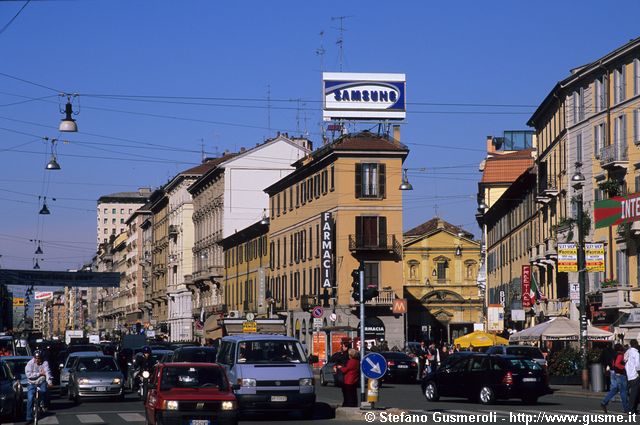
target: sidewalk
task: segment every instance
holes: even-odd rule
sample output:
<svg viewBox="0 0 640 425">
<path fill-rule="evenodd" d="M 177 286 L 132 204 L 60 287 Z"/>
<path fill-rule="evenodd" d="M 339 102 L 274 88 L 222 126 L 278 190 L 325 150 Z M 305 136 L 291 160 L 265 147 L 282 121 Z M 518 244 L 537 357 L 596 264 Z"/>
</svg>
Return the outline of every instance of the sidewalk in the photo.
<svg viewBox="0 0 640 425">
<path fill-rule="evenodd" d="M 587 398 L 600 399 L 604 398 L 606 392 L 594 392 L 590 390 L 584 390 L 581 386 L 577 385 L 552 385 L 551 387 L 554 391 L 554 395 L 566 396 L 575 397 L 583 397 Z"/>
</svg>

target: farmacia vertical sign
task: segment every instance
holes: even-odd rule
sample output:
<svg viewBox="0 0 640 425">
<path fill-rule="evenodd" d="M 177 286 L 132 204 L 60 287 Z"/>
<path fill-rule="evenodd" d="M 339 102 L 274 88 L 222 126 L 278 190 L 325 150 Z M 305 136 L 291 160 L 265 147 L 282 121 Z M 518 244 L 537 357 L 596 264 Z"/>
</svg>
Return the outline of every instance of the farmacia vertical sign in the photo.
<svg viewBox="0 0 640 425">
<path fill-rule="evenodd" d="M 334 287 L 333 271 L 334 269 L 334 229 L 332 216 L 332 212 L 323 212 L 321 215 L 321 274 L 322 288 L 330 288 Z"/>
</svg>

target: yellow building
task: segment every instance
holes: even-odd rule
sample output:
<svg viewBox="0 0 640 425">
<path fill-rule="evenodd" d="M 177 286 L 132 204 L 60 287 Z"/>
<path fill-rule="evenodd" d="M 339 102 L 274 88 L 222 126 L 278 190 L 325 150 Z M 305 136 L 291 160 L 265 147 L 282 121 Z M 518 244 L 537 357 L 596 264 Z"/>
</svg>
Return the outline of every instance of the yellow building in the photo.
<svg viewBox="0 0 640 425">
<path fill-rule="evenodd" d="M 269 259 L 267 236 L 269 225 L 261 221 L 239 231 L 224 239 L 220 243 L 223 249 L 224 261 L 224 277 L 222 291 L 225 297 L 224 302 L 228 309 L 228 315 L 236 317 L 244 317 L 248 312 L 252 312 L 258 317 L 267 317 L 270 297 L 266 289 L 266 282 L 268 277 Z"/>
<path fill-rule="evenodd" d="M 404 233 L 403 254 L 405 293 L 408 303 L 408 336 L 411 341 L 419 341 L 425 339 L 451 343 L 455 338 L 474 331 L 474 323 L 481 323 L 483 314 L 483 301 L 479 294 L 477 281 L 480 259 L 480 243 L 474 240 L 472 234 L 439 218 L 434 218 Z"/>
<path fill-rule="evenodd" d="M 149 302 L 153 305 L 151 315 L 150 323 L 154 328 L 160 330 L 155 334 L 167 333 L 168 302 L 167 291 L 167 271 L 168 249 L 169 244 L 168 231 L 169 224 L 168 219 L 168 197 L 163 189 L 158 189 L 151 195 L 150 202 L 150 209 L 153 216 L 153 226 L 152 265 L 151 290 Z"/>
<path fill-rule="evenodd" d="M 366 339 L 386 339 L 390 347 L 404 345 L 404 331 L 403 317 L 391 315 L 390 308 L 395 297 L 402 298 L 402 194 L 399 188 L 402 181 L 402 164 L 409 150 L 398 142 L 399 129 L 394 139 L 365 132 L 344 136 L 320 148 L 296 163 L 294 172 L 265 189 L 270 198 L 270 223 L 269 234 L 271 267 L 267 290 L 273 295 L 276 311 L 286 315 L 289 332 L 310 344 L 313 325 L 308 309 L 315 305 L 327 305 L 321 320 L 323 329 L 341 329 L 354 336 L 359 323 L 352 294 L 352 272 L 363 261 L 365 270 L 365 285 L 379 289 L 379 296 L 367 304 Z M 332 213 L 327 218 L 326 228 L 321 228 L 321 215 L 326 212 Z"/>
</svg>

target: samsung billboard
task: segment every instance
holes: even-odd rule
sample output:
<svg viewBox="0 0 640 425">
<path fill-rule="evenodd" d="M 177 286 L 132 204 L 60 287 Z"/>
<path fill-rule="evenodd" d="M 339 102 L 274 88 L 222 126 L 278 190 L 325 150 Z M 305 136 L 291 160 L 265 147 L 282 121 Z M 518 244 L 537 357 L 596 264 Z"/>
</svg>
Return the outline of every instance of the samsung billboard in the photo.
<svg viewBox="0 0 640 425">
<path fill-rule="evenodd" d="M 405 74 L 371 73 L 346 73 L 324 72 L 323 77 L 323 120 L 328 121 L 336 119 L 375 120 L 403 120 L 406 116 L 406 98 L 405 93 L 406 79 Z"/>
</svg>

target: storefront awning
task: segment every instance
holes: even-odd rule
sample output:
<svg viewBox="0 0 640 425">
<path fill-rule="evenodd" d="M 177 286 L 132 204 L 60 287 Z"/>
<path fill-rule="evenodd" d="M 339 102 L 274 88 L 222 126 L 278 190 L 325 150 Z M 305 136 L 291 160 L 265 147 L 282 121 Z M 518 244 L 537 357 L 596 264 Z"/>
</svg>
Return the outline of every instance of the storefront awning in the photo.
<svg viewBox="0 0 640 425">
<path fill-rule="evenodd" d="M 624 342 L 627 343 L 634 339 L 638 340 L 638 338 L 640 335 L 640 328 L 630 328 L 626 330 L 624 334 Z"/>
<path fill-rule="evenodd" d="M 217 339 L 223 337 L 223 331 L 222 326 L 218 324 L 219 317 L 216 315 L 212 315 L 205 321 L 204 326 L 204 337 L 208 339 Z"/>
</svg>

